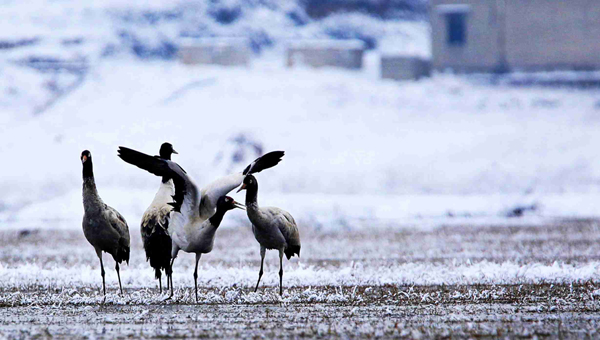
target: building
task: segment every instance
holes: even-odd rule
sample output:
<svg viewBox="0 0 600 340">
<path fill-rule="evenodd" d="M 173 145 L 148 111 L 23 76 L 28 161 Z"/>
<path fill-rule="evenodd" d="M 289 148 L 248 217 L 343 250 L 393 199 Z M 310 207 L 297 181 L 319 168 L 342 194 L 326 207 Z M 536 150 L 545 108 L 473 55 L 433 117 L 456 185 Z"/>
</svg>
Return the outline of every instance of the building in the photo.
<svg viewBox="0 0 600 340">
<path fill-rule="evenodd" d="M 457 72 L 483 72 L 565 70 L 600 70 L 600 3 L 596 0 L 431 0 L 430 4 L 432 33 L 432 67 L 437 70 L 452 69 Z"/>
<path fill-rule="evenodd" d="M 381 78 L 385 79 L 402 80 L 417 80 L 430 75 L 431 65 L 429 60 L 416 56 L 394 55 L 382 55 L 380 64 L 381 70 Z"/>
<path fill-rule="evenodd" d="M 249 57 L 251 53 L 248 48 L 248 40 L 240 38 L 188 38 L 181 41 L 179 49 L 179 57 L 182 62 L 187 65 L 208 64 L 213 64 L 225 66 L 245 66 L 249 64 Z"/>
<path fill-rule="evenodd" d="M 363 64 L 363 56 L 365 49 L 365 44 L 359 40 L 299 40 L 301 41 L 290 42 L 287 44 L 286 55 L 286 63 L 289 68 L 295 65 L 305 65 L 315 67 L 337 67 L 356 70 L 362 68 Z"/>
</svg>

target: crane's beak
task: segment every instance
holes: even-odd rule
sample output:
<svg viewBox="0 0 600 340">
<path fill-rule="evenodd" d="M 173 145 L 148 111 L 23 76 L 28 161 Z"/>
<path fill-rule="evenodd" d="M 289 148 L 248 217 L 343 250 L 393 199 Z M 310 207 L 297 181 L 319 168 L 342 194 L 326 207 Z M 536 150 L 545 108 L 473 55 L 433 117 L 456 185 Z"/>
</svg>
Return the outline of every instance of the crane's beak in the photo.
<svg viewBox="0 0 600 340">
<path fill-rule="evenodd" d="M 173 149 L 172 152 L 174 154 L 178 154 L 178 152 Z"/>
<path fill-rule="evenodd" d="M 233 202 L 233 203 L 236 209 L 237 208 L 242 209 L 242 210 L 246 210 L 246 209 L 245 205 L 242 204 L 236 201 Z"/>
<path fill-rule="evenodd" d="M 243 184 L 237 191 L 236 193 L 238 193 L 243 190 L 246 189 L 246 184 Z"/>
</svg>

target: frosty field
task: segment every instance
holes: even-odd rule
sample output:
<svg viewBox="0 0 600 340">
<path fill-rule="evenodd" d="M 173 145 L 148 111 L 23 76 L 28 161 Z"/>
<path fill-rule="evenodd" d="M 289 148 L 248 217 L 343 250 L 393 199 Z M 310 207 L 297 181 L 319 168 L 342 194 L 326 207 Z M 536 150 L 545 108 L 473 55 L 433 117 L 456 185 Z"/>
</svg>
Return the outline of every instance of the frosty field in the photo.
<svg viewBox="0 0 600 340">
<path fill-rule="evenodd" d="M 600 318 L 600 156 L 600 95 L 596 89 L 513 86 L 503 76 L 457 75 L 441 72 L 415 82 L 380 79 L 380 56 L 391 54 L 430 55 L 430 25 L 417 16 L 380 18 L 364 13 L 337 13 L 321 19 L 309 18 L 297 0 L 165 1 L 19 1 L 0 1 L 0 188 L 0 338 L 63 337 L 113 338 L 120 337 L 376 337 L 505 337 L 595 338 Z M 214 251 L 200 259 L 199 304 L 194 303 L 192 255 L 181 253 L 174 266 L 175 298 L 166 301 L 143 254 L 138 222 L 157 191 L 159 179 L 118 159 L 116 149 L 122 145 L 155 155 L 162 142 L 171 142 L 179 153 L 174 158 L 201 187 L 224 175 L 241 170 L 260 154 L 277 149 L 287 152 L 280 165 L 256 175 L 260 185 L 259 203 L 287 209 L 299 224 L 302 242 L 301 257 L 284 263 L 284 296 L 277 295 L 278 259 L 274 252 L 267 253 L 266 270 L 258 293 L 253 292 L 261 258 L 244 211 L 230 211 L 218 231 Z M 131 262 L 120 270 L 126 294 L 120 297 L 113 259 L 104 256 L 108 295 L 103 299 L 98 259 L 82 234 L 81 151 L 91 150 L 99 195 L 127 219 L 131 236 Z M 304 38 L 333 39 L 361 38 L 377 44 L 365 53 L 363 70 L 285 66 L 285 44 Z M 253 52 L 248 67 L 188 66 L 177 61 L 177 47 L 184 37 L 247 38 Z M 580 73 L 542 74 L 548 81 L 557 76 L 580 77 Z M 231 22 L 218 14 L 234 13 Z M 243 194 L 230 194 L 243 203 Z"/>
<path fill-rule="evenodd" d="M 175 298 L 167 301 L 159 293 L 152 271 L 145 260 L 137 230 L 132 227 L 132 257 L 129 266 L 121 267 L 125 296 L 119 296 L 113 259 L 104 256 L 108 295 L 103 302 L 98 260 L 79 230 L 4 230 L 0 232 L 3 246 L 0 250 L 0 336 L 15 338 L 35 336 L 71 336 L 106 337 L 123 336 L 168 337 L 339 336 L 428 337 L 461 336 L 480 337 L 513 336 L 564 338 L 595 337 L 600 317 L 599 288 L 600 221 L 549 219 L 539 224 L 441 225 L 425 229 L 402 225 L 351 230 L 319 230 L 302 224 L 303 249 L 300 257 L 284 263 L 284 297 L 278 297 L 277 255 L 267 252 L 265 274 L 258 292 L 253 292 L 259 264 L 259 249 L 246 224 L 227 226 L 218 231 L 213 252 L 201 258 L 199 274 L 199 305 L 195 304 L 193 290 L 193 256 L 184 253 L 176 260 L 174 272 Z M 50 238 L 57 247 L 46 247 Z"/>
</svg>

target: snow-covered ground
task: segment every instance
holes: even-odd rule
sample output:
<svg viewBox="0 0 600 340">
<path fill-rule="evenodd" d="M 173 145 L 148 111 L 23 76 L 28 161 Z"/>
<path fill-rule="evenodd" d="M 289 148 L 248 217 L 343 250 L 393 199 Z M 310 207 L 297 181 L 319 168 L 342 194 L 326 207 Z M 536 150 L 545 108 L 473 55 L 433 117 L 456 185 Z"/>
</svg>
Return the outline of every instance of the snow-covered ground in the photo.
<svg viewBox="0 0 600 340">
<path fill-rule="evenodd" d="M 544 282 L 567 283 L 574 282 L 597 281 L 600 262 L 594 261 L 582 264 L 571 264 L 557 263 L 551 264 L 529 263 L 525 265 L 509 261 L 499 263 L 485 262 L 450 265 L 446 264 L 416 263 L 396 264 L 385 266 L 368 266 L 361 264 L 346 263 L 334 269 L 303 265 L 294 266 L 286 265 L 285 283 L 287 287 L 308 286 L 337 286 L 352 287 L 356 286 L 415 285 L 528 284 Z M 65 267 L 58 266 L 46 269 L 38 264 L 31 263 L 13 267 L 0 266 L 0 272 L 3 277 L 3 289 L 18 287 L 28 287 L 32 289 L 40 287 L 63 287 L 78 288 L 102 285 L 99 273 L 99 265 L 81 265 Z M 202 271 L 199 277 L 199 285 L 212 290 L 239 284 L 243 284 L 246 291 L 256 284 L 258 267 L 245 265 L 230 267 L 218 266 L 202 266 Z M 157 284 L 153 272 L 148 264 L 141 262 L 130 268 L 126 266 L 122 274 L 123 284 L 130 288 L 155 288 Z M 180 275 L 174 283 L 178 286 L 193 287 L 192 266 L 180 269 Z M 270 272 L 261 282 L 276 294 L 279 280 L 274 262 Z M 107 276 L 111 291 L 119 290 L 116 275 L 112 270 Z M 97 259 L 91 247 L 87 252 L 90 258 Z M 267 299 L 275 298 L 270 294 Z M 256 297 L 258 303 L 262 297 Z"/>
<path fill-rule="evenodd" d="M 553 283 L 562 284 L 600 280 L 598 255 L 600 233 L 597 222 L 575 222 L 566 220 L 539 226 L 522 226 L 512 225 L 479 227 L 470 225 L 446 226 L 424 230 L 419 227 L 392 227 L 355 230 L 321 230 L 307 226 L 301 229 L 302 245 L 301 257 L 284 262 L 284 283 L 287 299 L 298 299 L 305 287 L 364 287 L 430 285 L 471 285 L 478 284 L 501 285 Z M 99 261 L 79 230 L 49 231 L 42 230 L 29 232 L 3 231 L 0 236 L 15 247 L 0 248 L 0 275 L 3 279 L 1 289 L 21 289 L 26 290 L 98 287 L 101 283 Z M 231 227 L 221 227 L 216 238 L 214 251 L 201 257 L 198 284 L 210 293 L 228 287 L 240 288 L 246 294 L 254 287 L 260 262 L 259 245 L 253 238 L 250 225 L 246 223 Z M 136 228 L 131 228 L 132 238 L 130 264 L 122 267 L 123 285 L 129 290 L 152 289 L 157 287 L 153 269 L 148 264 Z M 174 264 L 174 285 L 186 295 L 193 282 L 194 255 L 181 252 Z M 251 296 L 247 298 L 271 298 L 279 282 L 277 254 L 267 251 L 265 273 L 262 282 L 267 297 Z M 104 255 L 108 289 L 113 292 L 118 286 L 110 255 Z M 61 247 L 47 247 L 48 239 Z"/>
<path fill-rule="evenodd" d="M 248 68 L 190 67 L 166 61 L 98 60 L 82 84 L 43 113 L 35 116 L 16 105 L 3 109 L 0 150 L 4 160 L 0 180 L 3 224 L 34 219 L 48 221 L 61 219 L 78 226 L 81 215 L 79 154 L 86 148 L 93 153 L 97 183 L 102 196 L 135 224 L 159 185 L 156 177 L 126 164 L 116 157 L 116 148 L 122 144 L 154 155 L 162 142 L 170 141 L 181 154 L 175 158 L 201 185 L 229 172 L 242 170 L 256 155 L 256 149 L 287 151 L 282 164 L 258 176 L 261 203 L 283 206 L 302 219 L 316 219 L 321 224 L 338 218 L 403 219 L 500 216 L 517 206 L 537 205 L 536 216 L 598 216 L 594 202 L 599 202 L 600 167 L 596 161 L 600 112 L 598 92 L 574 90 L 481 85 L 459 77 L 444 75 L 416 82 L 381 81 L 376 77 L 376 55 L 370 55 L 367 70 L 360 72 L 325 69 L 284 69 L 278 56 L 264 56 Z M 236 163 L 232 160 L 236 154 L 243 160 Z"/>
<path fill-rule="evenodd" d="M 174 264 L 174 297 L 166 301 L 167 292 L 159 293 L 153 270 L 146 262 L 140 239 L 132 228 L 131 260 L 120 268 L 125 293 L 120 294 L 112 259 L 105 254 L 107 296 L 103 297 L 98 258 L 79 230 L 0 230 L 0 238 L 8 245 L 0 248 L 0 336 L 13 337 L 42 334 L 69 337 L 82 334 L 101 337 L 203 336 L 244 337 L 251 335 L 280 337 L 284 334 L 304 335 L 373 336 L 379 334 L 419 338 L 423 332 L 430 337 L 452 334 L 463 337 L 488 336 L 568 335 L 594 334 L 600 309 L 599 271 L 600 231 L 598 221 L 561 220 L 543 225 L 503 225 L 493 226 L 459 225 L 430 228 L 403 226 L 349 230 L 343 228 L 321 229 L 303 225 L 301 257 L 284 261 L 283 296 L 278 295 L 278 259 L 275 251 L 267 251 L 264 274 L 257 292 L 253 292 L 260 263 L 259 249 L 247 222 L 233 227 L 224 226 L 218 229 L 214 251 L 201 257 L 198 278 L 198 303 L 195 299 L 193 282 L 194 255 L 181 252 Z"/>
<path fill-rule="evenodd" d="M 383 54 L 429 55 L 429 28 L 426 22 L 376 18 L 364 13 L 334 14 L 322 19 L 309 18 L 296 1 L 244 0 L 175 2 L 163 0 L 136 1 L 0 0 L 0 307 L 0 336 L 176 336 L 183 337 L 328 336 L 477 337 L 549 335 L 596 334 L 600 274 L 600 234 L 598 225 L 600 194 L 599 150 L 600 95 L 597 90 L 510 86 L 511 82 L 530 84 L 532 78 L 577 77 L 581 74 L 516 74 L 492 83 L 489 76 L 457 76 L 441 73 L 419 81 L 397 82 L 379 79 L 379 58 Z M 144 254 L 137 225 L 159 186 L 159 179 L 118 159 L 116 151 L 121 144 L 154 155 L 163 141 L 170 141 L 180 153 L 174 157 L 201 186 L 232 171 L 239 171 L 260 154 L 273 150 L 287 151 L 280 165 L 258 174 L 260 204 L 283 207 L 297 219 L 302 240 L 302 257 L 284 262 L 284 297 L 279 296 L 276 253 L 268 252 L 260 291 L 253 293 L 260 257 L 247 217 L 241 210 L 228 213 L 218 232 L 213 253 L 201 256 L 199 276 L 200 306 L 193 305 L 193 255 L 181 253 L 174 264 L 175 299 L 164 301 Z M 82 214 L 80 153 L 86 148 L 92 152 L 99 194 L 128 219 L 131 238 L 131 262 L 121 270 L 125 294 L 117 295 L 117 279 L 110 256 L 104 255 L 108 296 L 102 297 L 98 259 L 80 231 Z M 371 45 L 362 71 L 284 67 L 284 45 L 300 38 L 361 39 Z M 186 37 L 246 38 L 254 52 L 249 67 L 185 66 L 176 61 L 176 45 Z M 243 194 L 230 194 L 242 202 Z"/>
</svg>

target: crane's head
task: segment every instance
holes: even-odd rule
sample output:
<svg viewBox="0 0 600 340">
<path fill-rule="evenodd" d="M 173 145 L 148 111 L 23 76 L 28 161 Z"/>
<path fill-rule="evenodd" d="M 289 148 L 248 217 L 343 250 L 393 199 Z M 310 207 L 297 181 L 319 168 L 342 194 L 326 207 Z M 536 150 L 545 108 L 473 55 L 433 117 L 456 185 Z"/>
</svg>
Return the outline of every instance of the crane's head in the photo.
<svg viewBox="0 0 600 340">
<path fill-rule="evenodd" d="M 232 197 L 226 196 L 221 196 L 217 202 L 217 210 L 221 210 L 225 211 L 232 210 L 236 208 L 240 209 L 245 210 L 245 206 L 242 204 L 235 201 Z"/>
<path fill-rule="evenodd" d="M 239 188 L 237 192 L 239 192 L 242 190 L 252 189 L 256 189 L 258 186 L 258 184 L 256 178 L 252 175 L 248 175 L 244 178 L 242 186 Z"/>
<path fill-rule="evenodd" d="M 159 152 L 159 156 L 164 159 L 171 160 L 171 155 L 174 154 L 178 154 L 178 152 L 174 150 L 172 144 L 167 142 L 166 142 L 162 144 Z"/>
<path fill-rule="evenodd" d="M 80 157 L 82 164 L 84 164 L 89 161 L 90 163 L 92 159 L 92 157 L 90 151 L 86 150 L 85 150 L 81 153 L 81 157 Z"/>
</svg>

